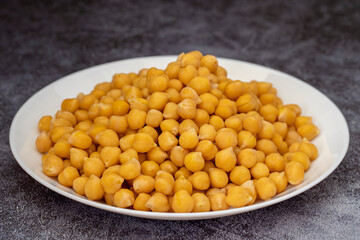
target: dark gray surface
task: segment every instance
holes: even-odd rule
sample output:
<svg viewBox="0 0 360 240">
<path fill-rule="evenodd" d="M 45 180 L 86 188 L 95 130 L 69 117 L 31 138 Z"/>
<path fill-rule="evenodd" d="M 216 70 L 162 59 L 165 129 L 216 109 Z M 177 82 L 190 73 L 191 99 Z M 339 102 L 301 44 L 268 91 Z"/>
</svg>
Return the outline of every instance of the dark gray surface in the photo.
<svg viewBox="0 0 360 240">
<path fill-rule="evenodd" d="M 256 238 L 275 239 L 283 238 L 330 239 L 354 239 L 359 237 L 360 215 L 359 151 L 360 139 L 360 96 L 360 6 L 359 1 L 343 1 L 343 3 L 330 1 L 275 1 L 236 2 L 232 1 L 203 1 L 171 3 L 167 2 L 125 3 L 112 1 L 87 3 L 62 1 L 57 3 L 24 1 L 20 3 L 7 1 L 0 1 L 0 110 L 0 238 L 5 239 L 49 239 L 70 238 L 78 239 L 111 238 L 138 239 L 148 238 L 185 239 L 221 239 Z M 141 56 L 176 54 L 195 49 L 221 57 L 239 59 L 265 65 L 289 73 L 315 86 L 339 106 L 348 121 L 351 135 L 349 150 L 342 164 L 325 180 L 305 193 L 279 204 L 245 214 L 213 220 L 178 222 L 147 220 L 120 215 L 93 208 L 68 199 L 42 186 L 26 174 L 16 162 L 10 151 L 8 137 L 11 121 L 16 112 L 29 97 L 48 84 L 72 72 L 105 62 Z"/>
</svg>

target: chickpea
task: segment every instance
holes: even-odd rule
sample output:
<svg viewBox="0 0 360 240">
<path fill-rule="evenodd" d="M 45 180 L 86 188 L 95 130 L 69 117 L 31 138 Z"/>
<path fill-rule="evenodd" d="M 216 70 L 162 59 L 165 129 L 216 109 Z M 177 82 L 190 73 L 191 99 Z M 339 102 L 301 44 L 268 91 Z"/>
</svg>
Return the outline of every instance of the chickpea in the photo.
<svg viewBox="0 0 360 240">
<path fill-rule="evenodd" d="M 112 194 L 113 194 L 120 190 L 124 181 L 124 180 L 122 177 L 115 173 L 109 173 L 107 174 L 102 176 L 100 180 L 100 182 L 103 188 L 105 193 Z"/>
<path fill-rule="evenodd" d="M 185 190 L 190 194 L 192 194 L 193 189 L 192 184 L 189 180 L 184 177 L 184 175 L 182 175 L 175 180 L 174 191 L 175 193 L 181 190 Z"/>
<path fill-rule="evenodd" d="M 176 79 L 176 76 L 175 78 L 170 80 L 169 83 L 169 89 L 172 88 L 176 90 L 178 92 L 180 92 L 183 87 L 184 86 L 180 80 Z M 171 78 L 170 76 L 169 78 Z"/>
<path fill-rule="evenodd" d="M 197 76 L 197 70 L 193 65 L 189 65 L 185 67 L 179 69 L 178 74 L 178 79 L 185 85 L 187 85 L 193 78 Z"/>
<path fill-rule="evenodd" d="M 160 127 L 161 131 L 163 132 L 167 131 L 171 133 L 176 137 L 179 131 L 179 124 L 176 120 L 172 119 L 168 119 L 161 122 Z"/>
<path fill-rule="evenodd" d="M 115 165 L 119 163 L 119 156 L 121 152 L 120 148 L 118 147 L 114 147 L 106 146 L 101 150 L 100 155 L 101 160 L 104 162 L 106 168 Z"/>
<path fill-rule="evenodd" d="M 276 194 L 277 190 L 276 185 L 267 177 L 263 177 L 259 179 L 258 179 L 255 184 L 256 190 L 260 199 L 265 200 L 272 198 Z"/>
<path fill-rule="evenodd" d="M 274 143 L 270 140 L 266 139 L 262 139 L 258 141 L 257 141 L 256 145 L 256 149 L 264 152 L 265 154 L 266 155 L 277 152 L 277 148 Z"/>
<path fill-rule="evenodd" d="M 174 211 L 175 212 L 187 213 L 192 211 L 194 207 L 195 203 L 193 198 L 191 196 L 186 190 L 182 189 L 175 193 L 173 199 L 172 204 L 172 208 Z"/>
<path fill-rule="evenodd" d="M 63 111 L 67 111 L 73 113 L 77 110 L 79 109 L 79 104 L 80 106 L 79 100 L 75 98 L 67 98 L 69 99 L 65 99 L 62 103 L 61 106 L 61 110 Z"/>
<path fill-rule="evenodd" d="M 275 184 L 276 188 L 276 193 L 280 193 L 284 191 L 285 191 L 286 188 L 288 184 L 288 182 L 287 180 L 284 172 L 273 172 L 269 175 L 269 179 Z"/>
<path fill-rule="evenodd" d="M 88 157 L 88 153 L 84 150 L 76 148 L 70 148 L 70 159 L 71 165 L 80 170 L 83 169 L 84 159 Z"/>
<path fill-rule="evenodd" d="M 205 212 L 210 211 L 210 201 L 206 195 L 202 193 L 194 193 L 192 196 L 192 197 L 194 201 L 194 205 L 193 212 Z"/>
<path fill-rule="evenodd" d="M 236 111 L 236 106 L 235 102 L 228 99 L 221 99 L 218 104 L 215 111 L 215 114 L 225 120 L 226 119 L 230 117 L 235 114 L 236 114 L 237 110 Z"/>
<path fill-rule="evenodd" d="M 193 52 L 189 52 L 189 53 L 184 54 L 181 59 L 180 63 L 181 67 L 185 67 L 189 65 L 191 65 L 197 68 L 200 66 L 200 59 L 197 55 L 192 53 Z"/>
<path fill-rule="evenodd" d="M 290 160 L 291 161 L 296 161 L 300 162 L 303 166 L 305 171 L 310 167 L 310 160 L 307 154 L 306 156 L 306 153 L 300 152 L 296 152 L 292 154 L 291 153 Z"/>
<path fill-rule="evenodd" d="M 257 110 L 259 107 L 259 100 L 253 94 L 245 93 L 239 97 L 236 101 L 236 103 L 237 111 L 241 113 L 246 113 L 250 111 Z"/>
<path fill-rule="evenodd" d="M 225 149 L 231 147 L 235 147 L 238 143 L 237 135 L 234 133 L 230 131 L 218 131 L 215 138 L 215 141 L 217 145 L 220 149 Z"/>
<path fill-rule="evenodd" d="M 213 161 L 206 161 L 203 169 L 201 170 L 209 174 L 210 171 L 208 171 L 212 168 L 216 168 L 215 163 L 214 165 Z"/>
<path fill-rule="evenodd" d="M 175 173 L 178 169 L 178 168 L 172 161 L 168 160 L 164 161 L 164 162 L 160 164 L 160 170 L 168 172 L 173 175 L 175 174 Z"/>
<path fill-rule="evenodd" d="M 235 166 L 237 161 L 235 153 L 233 152 L 233 148 L 231 147 L 222 150 L 217 153 L 215 157 L 215 164 L 217 167 L 222 169 L 226 171 L 226 172 L 230 172 Z"/>
<path fill-rule="evenodd" d="M 209 114 L 204 110 L 202 109 L 196 109 L 196 114 L 194 120 L 195 123 L 199 126 L 201 126 L 208 123 L 210 118 Z"/>
<path fill-rule="evenodd" d="M 259 112 L 262 117 L 267 121 L 273 123 L 275 122 L 277 118 L 279 113 L 277 108 L 274 105 L 270 104 L 265 104 L 267 105 L 263 105 L 259 108 Z"/>
<path fill-rule="evenodd" d="M 153 177 L 145 175 L 141 175 L 134 179 L 133 184 L 134 191 L 138 194 L 143 193 L 149 193 L 153 191 L 155 187 L 155 180 Z"/>
<path fill-rule="evenodd" d="M 175 181 L 173 177 L 170 173 L 163 171 L 159 170 L 161 171 L 158 171 L 155 180 L 155 190 L 160 193 L 162 193 L 166 195 L 171 195 L 173 192 Z"/>
<path fill-rule="evenodd" d="M 58 176 L 62 170 L 63 170 L 64 166 L 62 159 L 53 154 L 49 154 L 44 160 L 43 164 L 42 165 L 42 169 L 45 174 L 46 175 L 52 177 Z"/>
<path fill-rule="evenodd" d="M 149 79 L 148 80 L 147 85 L 148 89 L 152 92 L 161 92 L 165 91 L 168 87 L 169 81 L 169 77 L 166 75 L 162 75 Z"/>
<path fill-rule="evenodd" d="M 52 116 L 51 116 L 48 115 L 44 116 L 39 120 L 38 125 L 38 130 L 41 132 L 49 132 L 50 128 L 50 125 L 52 118 L 53 120 Z"/>
<path fill-rule="evenodd" d="M 222 169 L 216 168 L 212 168 L 210 169 L 209 170 L 210 182 L 212 187 L 219 188 L 225 187 L 228 183 L 228 176 L 226 172 Z"/>
<path fill-rule="evenodd" d="M 184 160 L 185 156 L 189 153 L 189 151 L 180 146 L 174 146 L 171 150 L 170 154 L 170 158 L 173 163 L 178 167 L 180 167 L 184 166 Z"/>
<path fill-rule="evenodd" d="M 251 132 L 247 131 L 243 131 L 245 130 L 238 132 L 238 147 L 239 145 L 240 149 L 249 148 L 254 148 L 256 145 L 256 139 L 254 135 Z"/>
<path fill-rule="evenodd" d="M 261 139 L 272 139 L 272 138 L 275 134 L 275 127 L 271 123 L 266 121 L 262 121 L 262 126 L 259 132 L 258 133 L 258 137 Z"/>
<path fill-rule="evenodd" d="M 286 163 L 285 172 L 286 178 L 287 178 L 289 183 L 293 185 L 297 185 L 301 183 L 303 181 L 304 177 L 304 168 L 302 164 L 300 162 L 296 161 L 292 161 L 287 164 Z"/>
<path fill-rule="evenodd" d="M 228 192 L 227 190 L 226 202 L 229 206 L 239 208 L 237 207 L 242 207 L 246 205 L 252 201 L 253 199 L 252 197 L 244 187 L 240 186 L 235 186 L 230 188 L 229 188 Z"/>
<path fill-rule="evenodd" d="M 260 178 L 269 176 L 270 169 L 269 171 L 269 169 L 265 163 L 257 162 L 250 170 L 252 177 L 256 179 L 260 179 Z"/>
<path fill-rule="evenodd" d="M 183 176 L 187 179 L 191 174 L 191 173 L 186 167 L 182 167 L 174 174 L 175 178 L 176 179 L 177 179 L 182 176 Z"/>
<path fill-rule="evenodd" d="M 151 211 L 156 212 L 168 212 L 170 208 L 169 204 L 168 199 L 163 193 L 157 192 L 151 196 L 147 202 L 146 201 L 145 207 L 149 208 Z"/>
<path fill-rule="evenodd" d="M 143 161 L 145 162 L 141 163 L 141 173 L 148 176 L 155 177 L 157 173 L 160 169 L 159 164 L 154 161 Z"/>
<path fill-rule="evenodd" d="M 114 196 L 114 202 L 116 206 L 121 208 L 125 208 L 129 207 L 133 205 L 135 201 L 135 197 L 133 192 L 127 189 L 121 189 L 115 193 Z"/>
<path fill-rule="evenodd" d="M 249 180 L 240 185 L 246 189 L 249 194 L 252 198 L 252 200 L 246 205 L 250 205 L 252 204 L 256 201 L 257 197 L 257 194 L 254 181 L 253 180 Z"/>
<path fill-rule="evenodd" d="M 150 161 L 154 161 L 159 164 L 163 163 L 168 157 L 168 154 L 159 147 L 154 147 L 148 152 L 147 153 L 147 159 Z"/>
<path fill-rule="evenodd" d="M 284 170 L 285 166 L 285 161 L 283 157 L 278 153 L 272 153 L 268 155 L 267 154 L 265 161 L 265 163 L 269 169 L 270 172 L 280 172 Z"/>
<path fill-rule="evenodd" d="M 314 124 L 310 123 L 302 125 L 296 129 L 299 135 L 303 138 L 306 138 L 311 141 L 312 140 L 320 133 L 320 131 Z"/>
<path fill-rule="evenodd" d="M 73 180 L 72 186 L 75 192 L 80 195 L 84 196 L 85 194 L 85 188 L 86 182 L 87 182 L 89 178 L 85 176 L 80 176 L 82 177 L 78 177 Z"/>
<path fill-rule="evenodd" d="M 179 117 L 177 110 L 177 104 L 173 102 L 168 102 L 165 107 L 163 112 L 163 116 L 166 120 L 167 119 L 177 120 Z"/>
<path fill-rule="evenodd" d="M 217 193 L 211 197 L 210 196 L 211 210 L 214 211 L 225 210 L 229 208 L 229 206 L 226 202 L 226 196 L 225 194 L 220 192 L 221 193 Z"/>
<path fill-rule="evenodd" d="M 127 85 L 131 84 L 131 80 L 129 76 L 128 75 L 123 73 L 118 73 L 120 74 L 115 74 L 113 77 L 112 82 L 115 88 L 120 89 L 125 85 Z"/>
<path fill-rule="evenodd" d="M 121 134 L 125 133 L 128 127 L 128 125 L 127 120 L 125 116 L 111 116 L 109 119 L 108 128 L 114 130 L 116 133 Z"/>
<path fill-rule="evenodd" d="M 214 126 L 209 124 L 205 124 L 201 126 L 199 130 L 199 136 L 198 136 L 200 140 L 205 140 L 214 141 L 215 139 L 216 134 L 216 130 Z"/>
<path fill-rule="evenodd" d="M 177 111 L 178 109 L 178 115 L 184 119 L 191 119 L 195 118 L 196 114 L 196 104 L 194 100 L 190 99 L 185 99 L 179 103 L 178 106 Z"/>
<path fill-rule="evenodd" d="M 153 138 L 148 134 L 146 133 L 137 133 L 136 135 L 135 133 L 134 142 L 133 140 L 132 148 L 138 152 L 143 153 L 149 152 L 152 148 L 157 146 L 154 142 Z"/>
<path fill-rule="evenodd" d="M 165 74 L 171 79 L 176 79 L 178 77 L 178 73 L 180 69 L 180 64 L 177 62 L 172 62 L 168 64 L 165 70 Z"/>
<path fill-rule="evenodd" d="M 208 93 L 204 93 L 199 96 L 200 100 L 200 102 L 198 105 L 199 108 L 204 110 L 208 112 L 209 114 L 213 114 L 214 113 L 219 102 L 218 98 L 213 95 L 214 94 Z"/>
<path fill-rule="evenodd" d="M 200 95 L 209 92 L 211 89 L 211 87 L 209 79 L 205 77 L 199 76 L 194 78 L 188 83 L 188 86 L 195 90 L 199 96 Z"/>
<path fill-rule="evenodd" d="M 292 144 L 297 142 L 301 142 L 301 137 L 296 131 L 292 130 L 288 130 L 285 140 L 285 141 L 288 145 L 288 146 L 292 145 Z"/>
<path fill-rule="evenodd" d="M 92 126 L 93 122 L 90 120 L 86 120 L 79 122 L 74 128 L 74 130 L 81 130 L 85 132 L 88 132 Z"/>
<path fill-rule="evenodd" d="M 179 145 L 184 148 L 187 149 L 191 149 L 196 147 L 199 141 L 196 131 L 194 129 L 190 129 L 181 134 L 179 138 Z"/>
<path fill-rule="evenodd" d="M 225 120 L 225 126 L 228 128 L 230 128 L 234 130 L 238 133 L 243 129 L 243 125 L 242 120 L 241 118 L 235 115 L 230 117 Z"/>
<path fill-rule="evenodd" d="M 90 177 L 92 175 L 96 175 L 94 176 L 100 177 L 104 171 L 105 170 L 105 166 L 102 160 L 98 158 L 84 158 L 83 169 L 84 172 L 86 176 Z"/>
<path fill-rule="evenodd" d="M 198 144 L 195 151 L 198 152 L 202 153 L 202 157 L 206 160 L 210 160 L 214 159 L 218 151 L 217 147 L 210 141 L 208 140 L 203 140 L 198 143 Z"/>
<path fill-rule="evenodd" d="M 174 135 L 169 132 L 165 131 L 167 132 L 164 132 L 159 135 L 158 142 L 159 146 L 165 151 L 169 151 L 175 146 L 178 144 L 178 140 Z"/>
<path fill-rule="evenodd" d="M 36 141 L 36 146 L 37 150 L 41 153 L 45 153 L 48 152 L 51 147 L 52 147 L 53 143 L 49 135 L 48 136 L 44 130 L 37 138 Z"/>
<path fill-rule="evenodd" d="M 101 146 L 106 147 L 104 146 L 118 147 L 119 145 L 119 139 L 118 135 L 114 130 L 108 129 L 98 133 L 95 137 L 95 139 Z"/>
<path fill-rule="evenodd" d="M 119 144 L 122 151 L 125 151 L 132 147 L 133 144 L 135 139 L 135 134 L 130 134 L 128 135 L 127 135 L 123 137 L 119 140 Z"/>
<path fill-rule="evenodd" d="M 128 127 L 133 130 L 136 130 L 141 128 L 145 125 L 146 117 L 146 112 L 141 110 L 135 109 L 131 109 L 127 117 Z"/>
<path fill-rule="evenodd" d="M 194 129 L 197 134 L 199 132 L 199 128 L 195 122 L 193 120 L 189 119 L 186 119 L 182 121 L 179 125 L 179 134 L 183 134 L 186 130 L 187 131 L 191 129 Z"/>
<path fill-rule="evenodd" d="M 232 81 L 226 85 L 225 90 L 224 92 L 227 97 L 232 100 L 235 101 L 243 94 L 243 89 L 244 87 L 242 82 L 238 80 L 234 81 Z"/>
<path fill-rule="evenodd" d="M 144 211 L 148 211 L 150 210 L 147 206 L 146 208 L 146 203 L 147 203 L 151 196 L 151 195 L 144 193 L 140 193 L 136 198 L 133 205 L 134 210 Z"/>
<path fill-rule="evenodd" d="M 309 159 L 312 161 L 316 159 L 318 155 L 318 151 L 315 145 L 310 142 L 306 140 L 305 140 L 301 142 L 299 146 L 298 151 L 303 152 L 308 155 Z"/>
<path fill-rule="evenodd" d="M 207 55 L 203 57 L 202 56 L 200 63 L 200 65 L 209 69 L 209 71 L 213 73 L 216 72 L 216 71 L 218 67 L 218 62 L 215 56 L 211 55 Z"/>
<path fill-rule="evenodd" d="M 114 165 L 112 166 L 111 166 L 105 170 L 102 174 L 102 176 L 104 176 L 108 174 L 113 173 L 118 174 L 119 170 L 121 165 Z"/>
<path fill-rule="evenodd" d="M 104 191 L 101 184 L 100 178 L 94 175 L 91 175 L 87 181 L 86 181 L 84 190 L 85 194 L 86 197 L 91 200 L 101 200 L 104 196 Z"/>
<path fill-rule="evenodd" d="M 236 183 L 234 184 L 240 185 L 247 181 L 251 179 L 251 175 L 249 169 L 243 166 L 236 166 L 230 173 L 230 178 L 231 182 Z"/>
<path fill-rule="evenodd" d="M 283 107 L 279 109 L 278 120 L 278 121 L 283 122 L 284 122 L 288 125 L 293 125 L 295 121 L 296 117 L 296 112 L 291 109 L 292 108 L 287 107 Z"/>
<path fill-rule="evenodd" d="M 194 189 L 201 190 L 206 190 L 209 188 L 210 184 L 210 180 L 209 176 L 206 172 L 202 171 L 199 171 L 195 172 L 188 178 L 191 182 L 193 186 Z"/>
<path fill-rule="evenodd" d="M 210 118 L 209 123 L 210 125 L 214 126 L 214 127 L 216 131 L 220 130 L 220 129 L 225 127 L 225 125 L 224 120 L 220 117 L 216 115 L 212 115 Z"/>
<path fill-rule="evenodd" d="M 140 175 L 141 170 L 141 166 L 139 161 L 135 158 L 131 158 L 120 166 L 119 171 L 119 175 L 126 180 L 131 180 L 136 178 L 136 177 Z"/>
<path fill-rule="evenodd" d="M 239 154 L 237 156 L 237 160 L 238 164 L 243 166 L 247 168 L 251 168 L 256 164 L 258 159 L 257 152 L 256 150 L 249 148 L 245 148 L 247 149 L 240 150 Z"/>
<path fill-rule="evenodd" d="M 71 166 L 67 166 L 69 167 L 65 167 L 62 172 L 58 175 L 58 180 L 61 185 L 68 187 L 72 187 L 74 179 L 80 177 L 79 173 L 77 169 Z"/>
<path fill-rule="evenodd" d="M 204 167 L 205 161 L 203 157 L 201 152 L 190 152 L 185 156 L 184 161 L 185 167 L 189 170 L 193 172 L 199 171 Z"/>
</svg>

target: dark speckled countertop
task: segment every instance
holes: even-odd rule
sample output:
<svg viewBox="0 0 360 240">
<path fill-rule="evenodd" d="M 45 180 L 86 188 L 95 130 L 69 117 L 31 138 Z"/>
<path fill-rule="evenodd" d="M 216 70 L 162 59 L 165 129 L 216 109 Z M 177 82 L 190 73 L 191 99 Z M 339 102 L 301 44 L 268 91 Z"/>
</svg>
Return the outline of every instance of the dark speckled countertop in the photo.
<svg viewBox="0 0 360 240">
<path fill-rule="evenodd" d="M 283 239 L 360 239 L 360 180 L 359 175 L 360 111 L 360 1 L 178 1 L 174 3 L 167 1 L 75 1 L 0 1 L 0 8 L 0 165 L 0 239 L 142 239 L 149 238 L 180 239 L 237 239 L 242 238 Z M 239 59 L 275 68 L 300 78 L 316 87 L 338 105 L 348 121 L 351 139 L 348 153 L 339 167 L 327 178 L 315 187 L 287 201 L 262 209 L 235 216 L 203 221 L 158 221 L 125 216 L 93 208 L 63 197 L 41 185 L 25 173 L 17 163 L 11 153 L 8 138 L 10 125 L 13 117 L 22 104 L 31 96 L 46 85 L 72 72 L 106 62 L 143 56 L 176 54 L 195 49 L 221 57 Z"/>
</svg>

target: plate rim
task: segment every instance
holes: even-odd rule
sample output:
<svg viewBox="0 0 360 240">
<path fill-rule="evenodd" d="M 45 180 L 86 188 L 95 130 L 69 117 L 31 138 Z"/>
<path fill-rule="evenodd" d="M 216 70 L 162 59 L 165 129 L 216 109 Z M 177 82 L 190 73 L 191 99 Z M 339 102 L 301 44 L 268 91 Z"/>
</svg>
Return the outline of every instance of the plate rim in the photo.
<svg viewBox="0 0 360 240">
<path fill-rule="evenodd" d="M 151 56 L 139 57 L 117 60 L 96 65 L 73 72 L 58 79 L 45 86 L 37 91 L 23 103 L 14 116 L 10 126 L 9 137 L 9 143 L 11 151 L 16 161 L 27 174 L 42 185 L 63 196 L 84 204 L 104 210 L 131 216 L 151 219 L 168 220 L 191 220 L 208 219 L 229 216 L 259 209 L 273 205 L 291 198 L 304 192 L 310 189 L 328 177 L 340 164 L 344 159 L 349 147 L 350 137 L 349 128 L 345 116 L 334 102 L 319 90 L 308 83 L 298 78 L 284 72 L 265 66 L 250 62 L 228 58 L 216 58 L 221 62 L 222 60 L 229 61 L 227 60 L 238 62 L 244 64 L 248 64 L 261 69 L 279 74 L 306 85 L 314 90 L 323 97 L 333 104 L 338 113 L 345 128 L 344 136 L 345 140 L 345 148 L 343 148 L 336 159 L 335 163 L 328 170 L 313 181 L 301 188 L 287 194 L 283 196 L 256 204 L 239 208 L 234 208 L 225 210 L 195 213 L 168 213 L 139 211 L 137 210 L 120 208 L 108 205 L 97 201 L 93 201 L 76 194 L 69 193 L 51 184 L 38 176 L 32 171 L 28 169 L 15 149 L 15 142 L 14 129 L 21 113 L 27 106 L 40 92 L 44 92 L 48 88 L 50 88 L 57 83 L 69 77 L 73 77 L 84 72 L 91 70 L 91 71 L 110 65 L 128 61 L 139 61 L 157 58 L 176 58 L 178 55 L 161 55 L 159 56 Z"/>
</svg>

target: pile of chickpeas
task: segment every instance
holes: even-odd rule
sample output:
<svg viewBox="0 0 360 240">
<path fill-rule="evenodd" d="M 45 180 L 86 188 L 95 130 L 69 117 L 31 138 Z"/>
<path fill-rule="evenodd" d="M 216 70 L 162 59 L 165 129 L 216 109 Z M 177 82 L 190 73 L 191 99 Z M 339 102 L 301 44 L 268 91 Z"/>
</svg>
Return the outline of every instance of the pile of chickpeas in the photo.
<svg viewBox="0 0 360 240">
<path fill-rule="evenodd" d="M 60 184 L 67 187 L 72 187 L 75 192 L 92 200 L 103 200 L 109 205 L 143 211 L 186 213 L 224 210 L 231 207 L 236 208 L 252 204 L 257 200 L 267 200 L 284 191 L 289 184 L 298 186 L 303 180 L 305 171 L 310 167 L 311 162 L 317 158 L 318 150 L 311 141 L 319 134 L 319 130 L 312 122 L 312 117 L 302 116 L 300 107 L 295 104 L 283 104 L 272 84 L 268 82 L 230 80 L 225 69 L 218 65 L 217 58 L 211 55 L 204 55 L 198 51 L 178 55 L 177 60 L 168 64 L 165 70 L 154 68 L 142 69 L 137 73 L 120 73 L 114 75 L 112 81 L 97 84 L 92 92 L 88 94 L 79 93 L 77 97 L 64 100 L 55 116 L 43 116 L 38 123 L 39 135 L 36 141 L 37 150 L 42 154 L 42 170 L 47 176 L 56 177 Z"/>
</svg>

